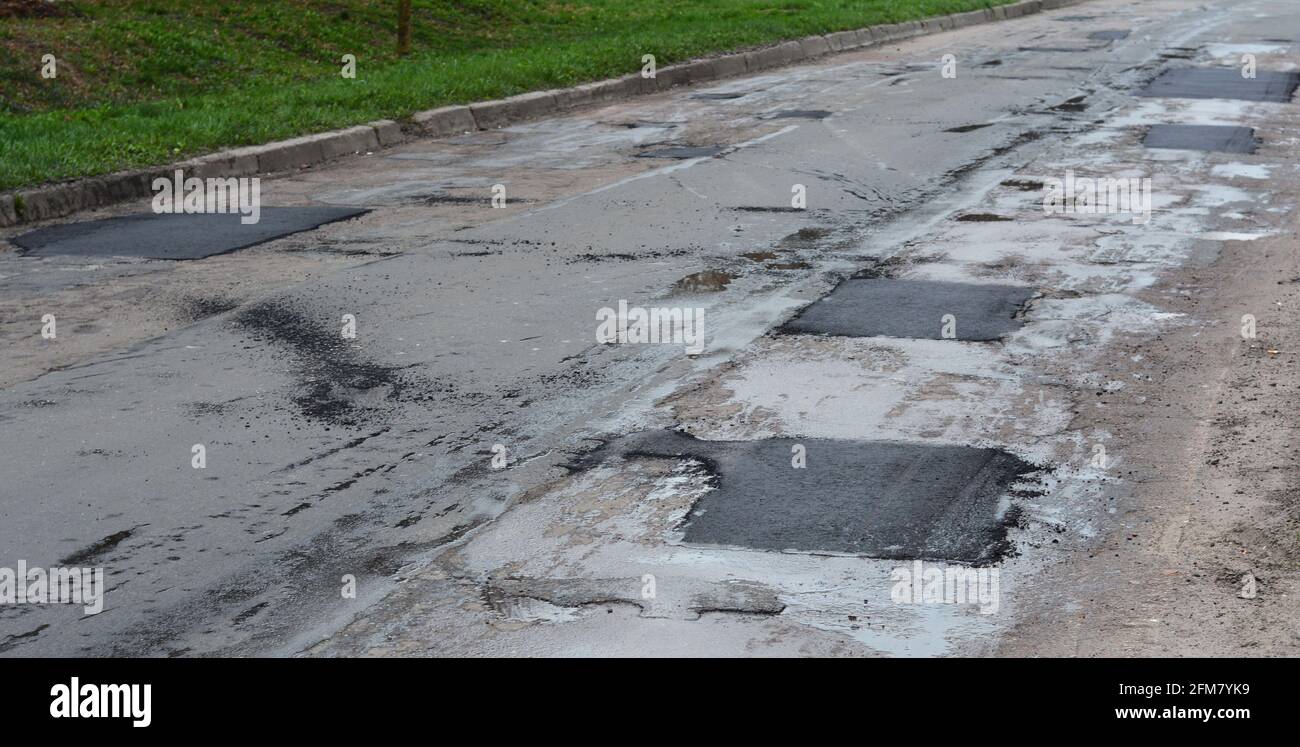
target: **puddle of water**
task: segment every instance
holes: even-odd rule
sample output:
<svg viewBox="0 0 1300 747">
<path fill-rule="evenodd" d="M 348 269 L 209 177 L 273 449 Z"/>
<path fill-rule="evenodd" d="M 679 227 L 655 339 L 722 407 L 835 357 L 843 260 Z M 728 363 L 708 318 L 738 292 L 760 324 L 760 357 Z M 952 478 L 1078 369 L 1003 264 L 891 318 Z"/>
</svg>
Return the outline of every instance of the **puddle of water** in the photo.
<svg viewBox="0 0 1300 747">
<path fill-rule="evenodd" d="M 946 316 L 951 315 L 952 339 L 971 341 L 996 341 L 1022 326 L 1015 316 L 1034 293 L 1032 287 L 902 280 L 880 278 L 852 278 L 841 283 L 831 293 L 802 310 L 796 317 L 781 327 L 783 333 L 863 337 L 875 336 L 926 339 L 944 339 Z"/>
<path fill-rule="evenodd" d="M 1111 41 L 1126 39 L 1130 34 L 1130 30 L 1101 30 L 1089 33 L 1088 38 L 1092 40 L 1098 40 Z"/>
<path fill-rule="evenodd" d="M 715 270 L 709 270 L 691 274 L 678 280 L 673 287 L 673 291 L 686 293 L 715 292 L 724 290 L 735 277 L 731 273 Z"/>
<path fill-rule="evenodd" d="M 1144 147 L 1155 148 L 1242 153 L 1254 153 L 1259 145 L 1252 128 L 1235 126 L 1187 125 L 1159 124 L 1150 126 L 1143 141 Z"/>
<path fill-rule="evenodd" d="M 1259 71 L 1255 78 L 1243 78 L 1239 69 L 1233 68 L 1179 68 L 1167 70 L 1135 95 L 1149 97 L 1252 100 L 1289 103 L 1300 80 L 1300 74 L 1287 72 Z"/>
<path fill-rule="evenodd" d="M 10 239 L 29 256 L 52 256 L 56 255 L 98 257 L 127 256 L 155 259 L 188 260 L 223 254 L 365 214 L 370 211 L 363 209 L 325 207 L 262 207 L 258 224 L 243 224 L 239 213 L 215 214 L 141 214 L 84 222 L 53 225 Z"/>
</svg>

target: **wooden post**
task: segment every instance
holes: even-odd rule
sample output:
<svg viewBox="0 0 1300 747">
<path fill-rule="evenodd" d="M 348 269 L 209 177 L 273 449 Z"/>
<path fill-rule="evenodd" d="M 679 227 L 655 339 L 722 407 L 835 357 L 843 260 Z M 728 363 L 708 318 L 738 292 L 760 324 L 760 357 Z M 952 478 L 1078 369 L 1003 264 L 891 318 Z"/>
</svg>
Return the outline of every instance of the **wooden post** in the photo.
<svg viewBox="0 0 1300 747">
<path fill-rule="evenodd" d="M 399 0 L 398 5 L 398 55 L 403 56 L 409 54 L 411 33 L 410 23 L 411 15 L 411 0 Z"/>
</svg>

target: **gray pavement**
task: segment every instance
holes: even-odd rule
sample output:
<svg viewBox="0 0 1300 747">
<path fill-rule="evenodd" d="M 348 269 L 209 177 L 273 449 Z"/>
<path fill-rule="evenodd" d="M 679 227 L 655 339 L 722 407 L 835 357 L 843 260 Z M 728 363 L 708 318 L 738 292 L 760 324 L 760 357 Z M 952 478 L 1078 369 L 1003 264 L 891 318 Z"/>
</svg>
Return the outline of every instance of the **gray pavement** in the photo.
<svg viewBox="0 0 1300 747">
<path fill-rule="evenodd" d="M 1123 326 L 1167 323 L 1159 308 L 1138 297 L 1160 275 L 1213 254 L 1194 236 L 1245 230 L 1218 214 L 1253 199 L 1238 186 L 1198 182 L 1212 163 L 1148 160 L 1139 140 L 1149 124 L 1198 116 L 1134 94 L 1169 66 L 1232 64 L 1213 45 L 1260 43 L 1261 68 L 1294 66 L 1295 49 L 1258 41 L 1300 29 L 1300 11 L 1279 0 L 1133 3 L 1097 0 L 1080 21 L 1059 12 L 933 36 L 758 75 L 493 131 L 419 142 L 263 183 L 267 207 L 322 207 L 369 211 L 350 220 L 193 263 L 145 262 L 126 256 L 35 257 L 0 251 L 0 290 L 9 299 L 0 331 L 14 353 L 0 398 L 0 557 L 50 567 L 71 556 L 107 568 L 110 588 L 101 615 L 50 605 L 0 608 L 0 654 L 30 656 L 264 654 L 562 654 L 731 653 L 939 654 L 1007 628 L 1015 604 L 1004 603 L 1001 621 L 943 611 L 884 611 L 874 627 L 846 622 L 845 606 L 888 597 L 889 559 L 989 560 L 1014 546 L 1003 572 L 1030 578 L 1045 546 L 1076 553 L 1096 527 L 1099 477 L 1087 470 L 1090 441 L 1068 429 L 1072 411 L 1106 381 L 1103 347 Z M 959 501 L 943 485 L 967 482 L 982 464 L 954 457 L 926 502 L 896 494 L 897 528 L 922 538 L 898 551 L 864 552 L 862 542 L 764 540 L 758 524 L 725 534 L 726 523 L 745 520 L 745 493 L 711 493 L 708 480 L 667 460 L 574 466 L 606 440 L 667 428 L 712 441 L 766 441 L 788 458 L 789 438 L 924 445 L 928 455 L 997 454 L 1006 472 Z M 895 303 L 899 325 L 840 340 L 769 334 L 863 270 L 936 289 L 979 286 L 994 308 L 957 309 L 957 340 L 937 339 L 940 324 Z M 1142 234 L 1123 215 L 1084 222 L 1043 216 L 1035 184 L 1069 170 L 1168 174 L 1159 220 Z M 680 344 L 602 345 L 595 338 L 599 310 L 619 305 L 704 309 L 705 350 L 690 356 Z M 1186 123 L 1241 124 L 1254 113 L 1239 102 Z M 730 505 L 721 526 L 690 525 L 695 502 Z M 1045 471 L 1042 491 L 1011 485 L 1030 463 Z M 45 312 L 61 318 L 57 341 L 34 337 Z M 648 604 L 636 589 L 648 572 L 659 577 L 659 600 Z M 1278 156 L 1261 113 L 1259 162 Z M 727 276 L 725 284 L 678 284 L 700 272 Z M 741 487 L 786 488 L 750 471 Z M 1015 221 L 953 219 L 963 213 L 1015 215 Z M 939 74 L 946 53 L 959 61 L 954 80 Z M 493 185 L 504 185 L 508 206 L 491 208 Z M 612 598 L 619 614 L 586 614 Z M 204 446 L 206 467 L 192 467 L 193 446 Z M 356 338 L 339 335 L 348 314 L 355 318 Z M 78 219 L 141 212 L 139 204 Z M 801 185 L 807 209 L 790 207 Z M 356 598 L 339 593 L 354 577 Z"/>
</svg>

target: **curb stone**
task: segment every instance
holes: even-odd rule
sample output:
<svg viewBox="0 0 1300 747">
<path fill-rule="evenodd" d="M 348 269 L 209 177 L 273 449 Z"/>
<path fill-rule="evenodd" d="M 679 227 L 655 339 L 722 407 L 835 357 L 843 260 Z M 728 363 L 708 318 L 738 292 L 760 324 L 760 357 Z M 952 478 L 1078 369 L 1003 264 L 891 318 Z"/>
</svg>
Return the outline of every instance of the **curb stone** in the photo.
<svg viewBox="0 0 1300 747">
<path fill-rule="evenodd" d="M 542 91 L 518 95 L 504 99 L 473 104 L 468 107 L 479 129 L 494 129 L 518 121 L 534 118 L 557 111 L 556 101 L 551 92 Z"/>
<path fill-rule="evenodd" d="M 504 99 L 443 107 L 413 114 L 407 122 L 413 134 L 436 137 L 493 129 L 567 110 L 663 91 L 681 85 L 729 78 L 879 44 L 1062 8 L 1088 0 L 1023 0 L 1018 3 L 897 24 L 887 24 L 806 37 L 758 49 L 702 59 L 658 69 L 655 79 L 643 79 L 637 74 L 555 90 L 526 93 Z M 380 120 L 362 125 L 255 146 L 247 146 L 200 156 L 167 166 L 115 173 L 58 184 L 0 193 L 0 227 L 66 216 L 72 213 L 149 196 L 154 177 L 170 176 L 178 167 L 199 178 L 229 178 L 290 171 L 358 153 L 373 152 L 411 139 L 399 121 Z"/>
<path fill-rule="evenodd" d="M 424 134 L 436 136 L 443 136 L 477 130 L 478 126 L 468 106 L 449 106 L 417 113 L 412 116 L 412 121 Z"/>
<path fill-rule="evenodd" d="M 744 54 L 731 54 L 720 57 L 715 60 L 715 68 L 718 78 L 722 79 L 741 76 L 748 72 L 748 65 Z"/>
</svg>

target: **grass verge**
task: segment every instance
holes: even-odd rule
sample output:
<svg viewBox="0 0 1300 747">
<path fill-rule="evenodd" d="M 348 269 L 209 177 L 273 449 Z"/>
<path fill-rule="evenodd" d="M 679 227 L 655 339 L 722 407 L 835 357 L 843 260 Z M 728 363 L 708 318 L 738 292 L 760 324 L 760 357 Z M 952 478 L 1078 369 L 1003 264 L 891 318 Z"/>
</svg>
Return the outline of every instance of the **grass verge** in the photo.
<svg viewBox="0 0 1300 747">
<path fill-rule="evenodd" d="M 0 190 L 161 164 L 202 153 L 342 127 L 382 118 L 402 118 L 420 110 L 619 76 L 640 70 L 642 54 L 654 54 L 660 67 L 699 56 L 815 34 L 1007 4 L 1009 0 L 413 0 L 413 54 L 401 59 L 395 53 L 397 0 L 206 0 L 202 3 L 167 0 L 0 0 Z M 356 78 L 341 77 L 343 54 L 356 55 Z M 42 78 L 42 56 L 56 57 L 56 78 Z"/>
</svg>

